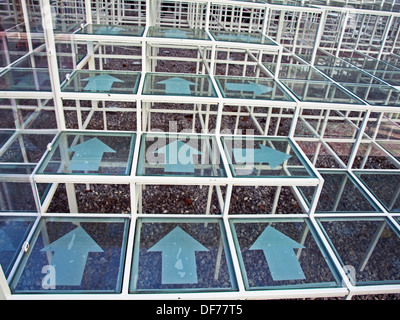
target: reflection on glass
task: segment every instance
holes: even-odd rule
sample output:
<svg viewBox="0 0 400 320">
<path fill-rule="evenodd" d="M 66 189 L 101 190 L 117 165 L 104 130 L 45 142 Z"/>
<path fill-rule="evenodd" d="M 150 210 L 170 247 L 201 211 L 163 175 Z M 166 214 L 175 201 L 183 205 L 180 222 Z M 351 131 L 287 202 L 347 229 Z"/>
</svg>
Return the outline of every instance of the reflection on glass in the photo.
<svg viewBox="0 0 400 320">
<path fill-rule="evenodd" d="M 287 177 L 306 178 L 315 177 L 315 175 L 298 153 L 294 145 L 288 139 L 268 138 L 236 137 L 238 138 L 222 137 L 223 146 L 226 153 L 232 174 L 237 177 L 278 177 Z"/>
<path fill-rule="evenodd" d="M 117 293 L 121 291 L 122 271 L 126 246 L 128 226 L 128 221 L 121 219 L 94 220 L 64 219 L 51 218 L 42 220 L 31 241 L 29 252 L 24 257 L 11 284 L 12 293 L 45 293 L 49 294 L 60 293 Z"/>
<path fill-rule="evenodd" d="M 37 171 L 38 174 L 90 174 L 113 175 L 129 175 L 130 171 L 134 145 L 136 134 L 132 133 L 120 134 L 108 134 L 100 133 L 96 134 L 84 133 L 63 132 L 59 137 Z"/>
<path fill-rule="evenodd" d="M 148 134 L 143 134 L 141 144 L 138 166 L 137 171 L 137 175 L 163 176 L 182 176 L 213 177 L 225 177 L 226 175 L 217 144 L 215 138 L 210 136 L 184 135 Z"/>
<path fill-rule="evenodd" d="M 25 217 L 21 218 L 11 217 L 0 217 L 0 264 L 3 271 L 6 277 L 8 276 L 18 255 L 20 252 L 22 245 L 26 238 L 36 218 L 32 217 Z"/>
<path fill-rule="evenodd" d="M 333 287 L 338 287 L 340 283 L 336 274 L 332 272 L 310 228 L 306 221 L 297 219 L 292 221 L 252 220 L 244 222 L 233 220 L 234 237 L 239 254 L 239 260 L 243 271 L 246 289 L 266 289 L 271 288 L 275 289 Z"/>
<path fill-rule="evenodd" d="M 150 37 L 157 37 L 170 38 L 191 39 L 206 40 L 210 40 L 209 36 L 203 29 L 187 28 L 176 28 L 156 26 L 150 26 L 146 36 Z"/>
<path fill-rule="evenodd" d="M 326 218 L 319 221 L 331 243 L 334 247 L 344 267 L 349 271 L 348 274 L 350 281 L 355 285 L 371 285 L 382 284 L 389 282 L 393 284 L 400 283 L 400 240 L 397 232 L 393 230 L 388 222 L 383 219 L 358 219 L 354 218 L 344 219 L 330 219 Z"/>
<path fill-rule="evenodd" d="M 239 77 L 223 76 L 216 76 L 215 78 L 224 98 L 256 99 L 277 100 L 289 101 L 293 101 L 290 97 L 279 84 L 272 79 L 260 78 Z"/>
<path fill-rule="evenodd" d="M 143 94 L 148 95 L 167 95 L 188 96 L 211 97 L 215 97 L 217 96 L 209 76 L 205 75 L 172 74 L 170 73 L 147 73 L 145 79 L 143 91 Z"/>
<path fill-rule="evenodd" d="M 95 24 L 91 24 L 84 27 L 85 28 L 81 28 L 75 33 L 80 34 L 105 35 L 131 36 L 142 36 L 144 30 L 144 26 L 124 25 L 109 25 Z"/>
<path fill-rule="evenodd" d="M 400 92 L 394 88 L 390 86 L 384 85 L 364 84 L 352 83 L 342 83 L 342 85 L 372 105 L 383 106 L 400 106 Z"/>
<path fill-rule="evenodd" d="M 232 290 L 236 289 L 229 252 L 224 234 L 223 227 L 220 220 L 211 219 L 178 221 L 170 220 L 164 222 L 143 219 L 138 221 L 137 225 L 136 238 L 131 273 L 130 292 L 175 292 L 190 292 Z"/>
<path fill-rule="evenodd" d="M 109 93 L 132 94 L 136 94 L 140 78 L 140 73 L 136 72 L 120 71 L 107 71 L 77 70 L 72 76 L 62 87 L 61 90 L 65 92 L 84 92 L 91 93 L 89 92 Z"/>
</svg>

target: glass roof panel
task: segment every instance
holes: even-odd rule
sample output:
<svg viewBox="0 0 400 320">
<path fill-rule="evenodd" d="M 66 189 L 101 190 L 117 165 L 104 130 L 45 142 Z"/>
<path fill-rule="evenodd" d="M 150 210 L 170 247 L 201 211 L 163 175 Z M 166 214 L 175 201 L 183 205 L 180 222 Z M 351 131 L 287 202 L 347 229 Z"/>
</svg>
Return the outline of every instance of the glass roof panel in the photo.
<svg viewBox="0 0 400 320">
<path fill-rule="evenodd" d="M 214 38 L 218 41 L 240 42 L 247 43 L 257 44 L 270 45 L 277 46 L 277 44 L 269 38 L 265 36 L 259 32 L 250 32 L 252 33 L 244 32 L 238 32 L 222 30 L 210 30 L 210 32 Z"/>
<path fill-rule="evenodd" d="M 130 36 L 135 36 L 140 37 L 143 33 L 145 28 L 143 26 L 127 25 L 111 25 L 93 24 L 89 24 L 80 29 L 75 32 L 78 34 L 107 35 Z"/>
<path fill-rule="evenodd" d="M 0 75 L 0 91 L 51 91 L 51 86 L 49 73 L 47 69 L 43 68 L 10 68 Z"/>
<path fill-rule="evenodd" d="M 143 90 L 143 94 L 148 95 L 161 95 L 184 96 L 211 97 L 217 97 L 217 96 L 209 76 L 205 75 L 179 74 L 163 73 L 146 73 Z"/>
<path fill-rule="evenodd" d="M 262 78 L 239 77 L 223 76 L 215 76 L 215 78 L 224 98 L 252 99 L 272 100 L 289 101 L 293 101 L 290 97 L 285 91 L 277 82 L 272 79 Z"/>
<path fill-rule="evenodd" d="M 137 175 L 156 176 L 186 176 L 209 177 L 225 177 L 226 173 L 221 158 L 215 137 L 209 136 L 163 134 L 159 133 L 157 134 L 147 133 L 142 135 L 141 146 L 137 171 Z"/>
<path fill-rule="evenodd" d="M 75 92 L 98 93 L 108 93 L 131 94 L 136 94 L 140 78 L 140 72 L 116 71 L 81 70 L 79 70 L 74 72 L 70 79 L 62 86 L 61 91 L 66 92 Z"/>
<path fill-rule="evenodd" d="M 69 174 L 129 175 L 133 153 L 134 144 L 136 137 L 136 133 L 96 133 L 84 132 L 86 133 L 63 132 L 58 138 L 37 171 L 38 174 L 56 174 L 60 175 Z"/>
<path fill-rule="evenodd" d="M 147 37 L 154 37 L 173 38 L 188 39 L 207 40 L 211 40 L 208 35 L 203 29 L 187 28 L 176 28 L 157 26 L 152 26 L 148 28 Z"/>
</svg>

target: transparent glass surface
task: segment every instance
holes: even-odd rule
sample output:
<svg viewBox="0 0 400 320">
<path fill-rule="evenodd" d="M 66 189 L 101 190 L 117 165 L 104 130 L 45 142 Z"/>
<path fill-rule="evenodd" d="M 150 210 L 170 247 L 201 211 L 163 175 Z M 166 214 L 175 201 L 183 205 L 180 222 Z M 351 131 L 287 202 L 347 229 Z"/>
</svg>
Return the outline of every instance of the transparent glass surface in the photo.
<svg viewBox="0 0 400 320">
<path fill-rule="evenodd" d="M 147 35 L 149 37 L 175 38 L 186 39 L 206 40 L 210 40 L 209 36 L 203 29 L 187 28 L 176 28 L 156 26 L 150 26 L 148 30 Z"/>
<path fill-rule="evenodd" d="M 21 251 L 22 245 L 26 238 L 36 218 L 32 217 L 0 217 L 0 264 L 3 271 L 6 277 L 8 276 L 18 255 Z"/>
<path fill-rule="evenodd" d="M 382 149 L 377 147 L 374 143 L 360 143 L 359 147 L 357 151 L 357 154 L 353 163 L 353 169 L 399 169 L 399 164 L 394 160 L 390 157 L 389 153 Z"/>
<path fill-rule="evenodd" d="M 318 66 L 317 68 L 334 80 L 338 82 L 348 83 L 377 84 L 383 83 L 382 82 L 374 78 L 370 75 L 366 73 L 361 70 L 354 67 L 330 67 Z"/>
<path fill-rule="evenodd" d="M 23 179 L 27 182 L 13 181 L 18 179 L 14 178 L 17 173 L 16 172 L 8 171 L 7 173 L 11 177 L 0 177 L 0 212 L 17 212 L 21 213 L 26 212 L 37 212 L 36 202 L 34 197 L 32 185 L 29 181 L 29 176 L 27 172 Z M 21 168 L 21 171 L 32 171 L 25 168 Z M 4 168 L 1 168 L 3 172 Z"/>
<path fill-rule="evenodd" d="M 137 223 L 135 244 L 133 256 L 130 285 L 129 291 L 133 293 L 156 292 L 179 292 L 224 291 L 237 289 L 233 273 L 231 260 L 225 236 L 225 232 L 221 220 L 213 219 L 199 219 L 193 220 L 185 219 L 160 221 L 155 219 L 139 219 Z"/>
<path fill-rule="evenodd" d="M 140 72 L 116 71 L 99 71 L 77 70 L 66 83 L 62 86 L 61 91 L 66 92 L 83 92 L 108 93 L 131 94 L 136 94 L 137 92 L 140 76 Z"/>
<path fill-rule="evenodd" d="M 400 92 L 391 86 L 375 84 L 369 84 L 347 83 L 340 83 L 345 87 L 356 94 L 359 97 L 363 99 L 372 105 L 381 106 L 400 106 Z"/>
<path fill-rule="evenodd" d="M 290 97 L 280 85 L 272 79 L 260 78 L 241 77 L 221 76 L 216 76 L 215 78 L 220 90 L 222 94 L 225 98 L 253 99 L 274 100 L 289 101 L 293 101 Z"/>
<path fill-rule="evenodd" d="M 1 130 L 0 133 L 0 146 L 1 148 L 15 132 L 14 130 Z"/>
<path fill-rule="evenodd" d="M 276 43 L 269 38 L 265 36 L 259 32 L 254 32 L 250 33 L 246 32 L 238 32 L 222 30 L 210 30 L 210 32 L 214 38 L 218 41 L 240 42 L 245 43 L 261 44 L 268 45 L 272 45 L 276 46 Z"/>
<path fill-rule="evenodd" d="M 279 77 L 281 79 L 300 79 L 307 80 L 326 81 L 330 81 L 328 79 L 314 68 L 308 65 L 290 64 L 280 64 Z M 263 63 L 272 73 L 276 73 L 276 63 Z"/>
<path fill-rule="evenodd" d="M 49 73 L 47 69 L 43 68 L 10 68 L 0 75 L 0 91 L 51 91 L 51 86 Z"/>
<path fill-rule="evenodd" d="M 128 219 L 102 219 L 45 218 L 41 221 L 30 242 L 30 248 L 20 264 L 10 286 L 13 293 L 40 293 L 44 294 L 65 293 L 117 293 L 121 292 L 122 272 L 124 264 L 128 229 L 129 223 Z"/>
<path fill-rule="evenodd" d="M 393 229 L 390 223 L 386 220 L 377 218 L 371 219 L 365 218 L 361 219 L 353 218 L 322 218 L 317 220 L 322 227 L 328 239 L 331 243 L 343 266 L 347 271 L 350 281 L 355 285 L 395 284 L 400 283 L 400 241 L 398 232 Z"/>
<path fill-rule="evenodd" d="M 247 290 L 276 289 L 295 289 L 329 287 L 340 287 L 340 282 L 338 276 L 331 268 L 331 262 L 321 246 L 307 220 L 300 219 L 274 220 L 261 219 L 240 220 L 232 219 L 231 223 L 235 242 L 240 264 L 243 271 L 245 285 Z"/>
<path fill-rule="evenodd" d="M 130 36 L 136 36 L 140 37 L 143 33 L 145 28 L 143 26 L 127 25 L 109 25 L 95 24 L 91 24 L 84 27 L 85 28 L 80 28 L 75 34 L 107 35 Z"/>
<path fill-rule="evenodd" d="M 380 172 L 371 172 L 353 171 L 357 176 L 374 195 L 384 206 L 389 212 L 395 213 L 400 212 L 400 173 L 391 173 L 379 171 Z"/>
<path fill-rule="evenodd" d="M 134 133 L 85 133 L 63 132 L 57 139 L 52 148 L 38 169 L 37 174 L 89 174 L 112 175 L 129 175 L 130 171 L 136 134 Z"/>
<path fill-rule="evenodd" d="M 164 176 L 186 176 L 209 177 L 226 177 L 226 173 L 221 158 L 215 137 L 209 136 L 161 134 L 144 133 L 142 137 L 138 164 L 137 171 L 137 175 Z"/>
<path fill-rule="evenodd" d="M 287 88 L 293 92 L 299 100 L 309 102 L 339 103 L 346 104 L 364 104 L 361 100 L 357 99 L 334 83 L 325 81 L 314 81 L 292 80 L 288 80 L 284 79 L 280 81 L 287 87 Z"/>
<path fill-rule="evenodd" d="M 56 134 L 30 133 L 21 133 L 14 136 L 12 141 L 10 141 L 8 146 L 4 152 L 0 156 L 0 163 L 38 163 L 45 152 L 47 147 L 47 144 L 51 142 L 55 135 Z"/>
<path fill-rule="evenodd" d="M 238 177 L 292 177 L 301 179 L 308 178 L 314 178 L 316 177 L 312 170 L 306 163 L 290 140 L 285 138 L 276 138 L 242 137 L 232 138 L 223 136 L 222 141 L 223 145 L 229 164 L 233 176 Z"/>
<path fill-rule="evenodd" d="M 166 95 L 187 96 L 210 97 L 217 97 L 217 96 L 209 76 L 205 75 L 174 74 L 172 73 L 147 73 L 145 78 L 143 90 L 143 94 L 148 95 Z"/>
<path fill-rule="evenodd" d="M 320 173 L 324 181 L 322 192 L 321 192 L 316 210 L 317 213 L 335 213 L 358 212 L 379 212 L 379 210 L 362 190 L 358 184 L 350 175 L 345 172 L 325 171 L 321 170 Z M 301 188 L 306 199 L 310 204 L 312 199 L 313 193 L 309 192 L 307 188 Z"/>
<path fill-rule="evenodd" d="M 400 140 L 388 140 L 386 141 L 377 141 L 377 143 L 387 151 L 395 158 L 400 161 Z M 397 135 L 397 128 L 394 127 L 393 129 L 395 130 L 391 131 L 391 130 L 388 132 L 393 133 L 394 131 L 394 135 Z M 392 137 L 390 138 L 394 138 L 396 137 Z"/>
</svg>

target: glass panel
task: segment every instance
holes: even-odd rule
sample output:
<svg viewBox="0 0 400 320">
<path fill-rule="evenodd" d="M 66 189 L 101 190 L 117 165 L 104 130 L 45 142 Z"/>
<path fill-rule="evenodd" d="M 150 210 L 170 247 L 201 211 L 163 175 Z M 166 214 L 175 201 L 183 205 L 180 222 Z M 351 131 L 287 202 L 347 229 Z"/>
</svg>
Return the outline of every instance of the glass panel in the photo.
<svg viewBox="0 0 400 320">
<path fill-rule="evenodd" d="M 306 65 L 288 64 L 280 64 L 279 77 L 281 79 L 296 79 L 324 81 L 330 81 L 327 78 L 315 69 L 310 66 Z M 276 63 L 263 63 L 271 72 L 276 73 Z"/>
<path fill-rule="evenodd" d="M 136 134 L 127 134 L 84 133 L 62 132 L 37 171 L 38 174 L 93 174 L 116 175 L 129 175 L 133 153 L 134 145 Z"/>
<path fill-rule="evenodd" d="M 8 276 L 18 255 L 27 236 L 36 218 L 32 217 L 14 218 L 16 217 L 0 217 L 0 263 L 4 273 L 6 277 Z"/>
<path fill-rule="evenodd" d="M 233 232 L 240 263 L 244 276 L 246 289 L 275 289 L 331 287 L 339 287 L 340 283 L 336 274 L 332 272 L 326 256 L 315 239 L 314 234 L 306 220 L 252 220 L 244 222 L 237 220 L 232 220 Z"/>
<path fill-rule="evenodd" d="M 279 85 L 279 84 L 272 79 L 260 78 L 239 77 L 221 76 L 216 76 L 215 78 L 223 96 L 226 98 L 255 99 L 272 100 L 294 101 L 290 97 Z"/>
<path fill-rule="evenodd" d="M 377 143 L 384 148 L 394 157 L 398 160 L 400 161 L 400 141 L 398 140 L 392 140 L 390 141 L 378 141 Z M 397 132 L 394 132 L 394 135 L 397 135 Z M 389 133 L 393 134 L 393 131 Z M 396 131 L 397 131 L 395 127 L 394 129 Z M 395 138 L 393 137 L 392 137 L 390 138 Z"/>
<path fill-rule="evenodd" d="M 372 77 L 361 70 L 353 67 L 318 67 L 319 71 L 320 70 L 334 80 L 338 82 L 349 83 L 359 83 L 382 84 L 382 82 Z"/>
<path fill-rule="evenodd" d="M 298 153 L 295 147 L 288 139 L 282 138 L 266 138 L 240 137 L 234 138 L 226 137 L 222 137 L 223 144 L 228 160 L 232 174 L 238 177 L 246 177 L 250 176 L 255 177 L 287 177 L 306 178 L 315 177 L 315 175 Z"/>
<path fill-rule="evenodd" d="M 45 152 L 47 148 L 47 144 L 51 142 L 55 135 L 53 134 L 31 134 L 23 133 L 16 136 L 14 141 L 9 145 L 4 153 L 0 157 L 0 162 L 9 162 L 24 163 L 22 162 L 38 163 Z"/>
<path fill-rule="evenodd" d="M 205 75 L 198 75 L 162 73 L 147 73 L 144 84 L 143 94 L 150 95 L 174 95 L 183 96 L 187 95 L 189 96 L 212 97 L 217 97 L 217 96 L 209 76 Z"/>
<path fill-rule="evenodd" d="M 400 240 L 398 235 L 386 220 L 382 219 L 318 219 L 326 234 L 335 249 L 337 254 L 341 260 L 341 262 L 348 272 L 350 280 L 356 285 L 367 285 L 395 283 L 400 283 Z"/>
<path fill-rule="evenodd" d="M 324 82 L 291 80 L 285 80 L 285 79 L 281 82 L 286 85 L 288 89 L 292 91 L 296 95 L 299 100 L 309 102 L 339 103 L 350 104 L 363 104 L 362 101 L 352 96 L 347 92 L 334 83 L 325 81 Z"/>
<path fill-rule="evenodd" d="M 250 33 L 246 32 L 239 32 L 220 30 L 214 30 L 210 32 L 216 40 L 221 41 L 240 42 L 257 44 L 272 45 L 276 46 L 277 44 L 269 38 L 265 36 L 259 32 L 254 32 Z"/>
<path fill-rule="evenodd" d="M 129 221 L 124 219 L 109 219 L 105 220 L 95 219 L 73 219 L 50 218 L 42 220 L 30 243 L 30 249 L 23 259 L 11 284 L 12 293 L 117 293 L 121 291 L 122 271 L 124 261 Z"/>
<path fill-rule="evenodd" d="M 51 91 L 51 86 L 49 73 L 47 69 L 41 68 L 36 69 L 30 68 L 11 68 L 6 71 L 0 76 L 0 90 L 3 91 Z"/>
<path fill-rule="evenodd" d="M 144 27 L 140 26 L 130 25 L 109 25 L 95 24 L 91 24 L 79 29 L 76 33 L 79 34 L 108 35 L 131 36 L 136 36 L 141 37 L 144 31 Z"/>
<path fill-rule="evenodd" d="M 359 172 L 355 171 L 355 173 L 360 179 L 369 189 L 380 201 L 385 207 L 389 212 L 400 212 L 400 174 L 395 173 L 375 172 Z"/>
<path fill-rule="evenodd" d="M 210 40 L 208 35 L 203 29 L 185 28 L 175 28 L 156 26 L 151 26 L 148 31 L 147 36 L 152 37 L 175 38 L 187 39 Z"/>
<path fill-rule="evenodd" d="M 226 175 L 217 144 L 215 138 L 210 136 L 184 135 L 150 134 L 143 134 L 141 144 L 138 166 L 137 171 L 137 175 L 165 176 L 195 176 L 202 177 L 206 176 L 213 177 L 225 177 Z"/>
<path fill-rule="evenodd" d="M 361 98 L 368 102 L 369 104 L 381 106 L 400 106 L 400 92 L 392 87 L 383 85 L 363 84 L 353 83 L 355 84 L 345 83 L 340 83 L 345 87 L 356 94 Z"/>
<path fill-rule="evenodd" d="M 353 166 L 354 169 L 398 169 L 399 165 L 393 160 L 391 158 L 388 153 L 383 150 L 379 148 L 372 142 L 368 143 L 361 143 L 358 148 L 357 155 L 354 161 Z"/>
<path fill-rule="evenodd" d="M 335 213 L 346 212 L 379 212 L 379 211 L 361 190 L 356 181 L 355 181 L 345 172 L 319 171 L 324 180 L 324 183 L 322 191 L 320 195 L 316 211 L 318 213 L 337 212 Z M 307 188 L 301 188 L 308 201 L 311 202 L 313 194 L 308 191 Z"/>
<path fill-rule="evenodd" d="M 65 92 L 93 92 L 108 93 L 131 94 L 136 94 L 140 77 L 140 73 L 136 72 L 120 71 L 99 71 L 77 70 L 72 76 L 62 87 L 61 90 Z"/>
<path fill-rule="evenodd" d="M 157 220 L 139 219 L 137 225 L 136 237 L 131 275 L 130 292 L 153 292 L 157 291 L 168 292 L 206 291 L 235 290 L 237 286 L 234 279 L 231 262 L 222 224 L 219 220 L 210 219 L 196 220 L 167 220 L 161 223 Z"/>
</svg>

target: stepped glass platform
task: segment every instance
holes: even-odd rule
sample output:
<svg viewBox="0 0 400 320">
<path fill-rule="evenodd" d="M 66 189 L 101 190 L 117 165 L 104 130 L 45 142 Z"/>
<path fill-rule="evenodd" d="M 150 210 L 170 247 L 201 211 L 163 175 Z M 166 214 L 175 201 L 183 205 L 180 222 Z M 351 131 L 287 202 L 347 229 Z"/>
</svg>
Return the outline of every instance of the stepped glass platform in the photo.
<svg viewBox="0 0 400 320">
<path fill-rule="evenodd" d="M 78 0 L 60 3 L 53 1 L 8 0 L 1 2 L 0 115 L 0 297 L 6 299 L 287 299 L 291 298 L 362 299 L 376 297 L 398 299 L 400 291 L 400 85 L 400 3 L 396 1 L 329 1 L 131 0 Z"/>
</svg>

